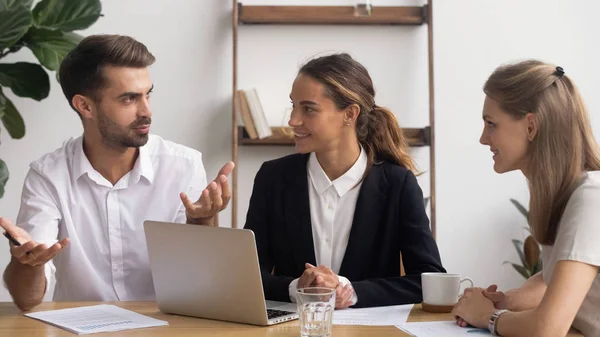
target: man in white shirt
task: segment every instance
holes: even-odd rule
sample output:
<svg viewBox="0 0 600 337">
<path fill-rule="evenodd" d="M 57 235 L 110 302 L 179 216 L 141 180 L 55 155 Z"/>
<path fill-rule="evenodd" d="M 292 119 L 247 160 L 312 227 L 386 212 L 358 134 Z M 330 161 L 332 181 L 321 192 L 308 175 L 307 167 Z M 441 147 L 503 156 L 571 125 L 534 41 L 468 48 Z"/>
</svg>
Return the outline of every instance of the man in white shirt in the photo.
<svg viewBox="0 0 600 337">
<path fill-rule="evenodd" d="M 147 220 L 213 225 L 216 214 L 227 206 L 230 196 L 227 177 L 233 168 L 233 163 L 227 163 L 208 186 L 200 152 L 149 134 L 152 114 L 148 105 L 153 86 L 147 67 L 154 63 L 154 57 L 143 44 L 129 37 L 114 35 L 95 35 L 86 38 L 66 56 L 59 71 L 61 86 L 69 103 L 82 119 L 84 131 L 82 137 L 67 140 L 61 148 L 32 163 L 24 183 L 21 206 L 16 226 L 6 219 L 0 218 L 0 224 L 20 245 L 10 244 L 12 258 L 4 273 L 5 283 L 16 305 L 23 310 L 29 310 L 42 301 L 52 275 L 56 277 L 54 301 L 108 301 L 153 300 L 155 297 L 142 223 Z"/>
</svg>

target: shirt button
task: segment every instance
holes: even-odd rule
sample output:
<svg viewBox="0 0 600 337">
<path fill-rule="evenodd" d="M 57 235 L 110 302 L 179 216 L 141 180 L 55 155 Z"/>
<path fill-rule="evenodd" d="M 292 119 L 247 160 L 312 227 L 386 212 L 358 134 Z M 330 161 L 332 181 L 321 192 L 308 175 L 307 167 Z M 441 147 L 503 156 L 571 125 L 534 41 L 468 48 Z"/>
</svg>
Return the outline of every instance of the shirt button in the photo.
<svg viewBox="0 0 600 337">
<path fill-rule="evenodd" d="M 328 207 L 330 210 L 333 210 L 334 208 L 332 204 L 329 204 Z"/>
</svg>

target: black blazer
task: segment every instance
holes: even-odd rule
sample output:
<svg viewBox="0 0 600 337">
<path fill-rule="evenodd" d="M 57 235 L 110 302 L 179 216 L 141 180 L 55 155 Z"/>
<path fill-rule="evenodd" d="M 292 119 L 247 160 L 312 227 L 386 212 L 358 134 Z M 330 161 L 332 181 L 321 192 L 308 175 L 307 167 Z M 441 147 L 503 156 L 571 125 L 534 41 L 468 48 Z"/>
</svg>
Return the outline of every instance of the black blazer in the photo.
<svg viewBox="0 0 600 337">
<path fill-rule="evenodd" d="M 348 243 L 339 274 L 350 280 L 359 300 L 354 307 L 364 307 L 418 303 L 422 301 L 421 272 L 446 272 L 442 266 L 438 249 L 429 227 L 429 221 L 424 208 L 422 192 L 413 173 L 398 165 L 384 162 L 373 165 L 361 186 L 358 198 Z M 312 232 L 308 189 L 307 154 L 295 154 L 264 163 L 256 175 L 245 226 L 254 232 L 257 246 L 265 295 L 267 300 L 290 301 L 288 288 L 291 281 L 301 276 L 307 262 L 316 265 Z M 402 256 L 406 276 L 400 277 L 400 252 Z"/>
</svg>

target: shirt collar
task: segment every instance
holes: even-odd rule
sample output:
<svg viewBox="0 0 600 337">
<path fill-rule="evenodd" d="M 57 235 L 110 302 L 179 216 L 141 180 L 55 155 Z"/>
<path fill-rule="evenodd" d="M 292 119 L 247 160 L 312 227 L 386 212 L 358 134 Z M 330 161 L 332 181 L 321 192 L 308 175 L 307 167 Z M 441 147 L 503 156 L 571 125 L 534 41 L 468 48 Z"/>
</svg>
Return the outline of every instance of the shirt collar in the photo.
<svg viewBox="0 0 600 337">
<path fill-rule="evenodd" d="M 113 187 L 101 174 L 94 169 L 83 150 L 83 137 L 79 137 L 76 141 L 73 156 L 73 177 L 75 181 L 85 174 L 91 179 L 98 184 Z M 138 182 L 142 176 L 152 183 L 154 178 L 154 170 L 147 145 L 147 144 L 139 148 L 139 154 L 133 169 L 129 173 L 128 186 Z"/>
<path fill-rule="evenodd" d="M 139 154 L 135 164 L 131 172 L 129 180 L 129 185 L 133 185 L 139 181 L 141 177 L 145 178 L 152 184 L 154 177 L 154 171 L 151 159 L 148 151 L 147 144 L 139 148 Z"/>
<path fill-rule="evenodd" d="M 150 156 L 148 146 L 148 142 L 147 144 L 139 148 L 139 156 L 134 167 L 134 171 L 139 163 L 140 171 L 140 175 L 144 177 L 151 183 L 153 183 L 154 175 L 154 168 Z"/>
<path fill-rule="evenodd" d="M 83 137 L 79 137 L 75 143 L 73 155 L 73 176 L 74 180 L 78 180 L 82 176 L 87 173 L 89 175 L 93 173 L 97 173 L 93 168 L 90 163 L 83 150 Z"/>
<path fill-rule="evenodd" d="M 333 182 L 329 179 L 319 163 L 315 153 L 311 153 L 308 164 L 308 170 L 311 181 L 318 194 L 321 194 L 333 185 L 339 197 L 341 197 L 357 185 L 361 180 L 367 165 L 367 155 L 361 145 L 360 151 L 361 150 L 359 157 L 350 169 L 341 176 L 333 181 Z"/>
</svg>

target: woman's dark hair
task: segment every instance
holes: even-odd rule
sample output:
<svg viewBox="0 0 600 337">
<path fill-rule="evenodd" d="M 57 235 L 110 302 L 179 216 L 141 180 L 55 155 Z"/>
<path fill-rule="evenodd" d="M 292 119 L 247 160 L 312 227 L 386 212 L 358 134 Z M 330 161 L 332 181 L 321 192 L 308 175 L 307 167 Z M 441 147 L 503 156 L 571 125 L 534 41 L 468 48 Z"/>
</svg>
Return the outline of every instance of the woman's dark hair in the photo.
<svg viewBox="0 0 600 337">
<path fill-rule="evenodd" d="M 356 122 L 356 128 L 358 139 L 368 156 L 368 169 L 376 162 L 387 161 L 402 166 L 415 172 L 416 168 L 414 161 L 408 152 L 410 148 L 395 116 L 389 109 L 375 105 L 375 92 L 371 78 L 366 68 L 346 53 L 340 53 L 316 58 L 311 60 L 302 67 L 299 72 L 312 77 L 324 85 L 326 90 L 326 95 L 334 101 L 338 109 L 342 110 L 353 104 L 360 106 L 360 112 Z"/>
</svg>

